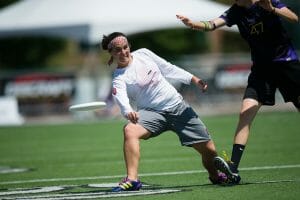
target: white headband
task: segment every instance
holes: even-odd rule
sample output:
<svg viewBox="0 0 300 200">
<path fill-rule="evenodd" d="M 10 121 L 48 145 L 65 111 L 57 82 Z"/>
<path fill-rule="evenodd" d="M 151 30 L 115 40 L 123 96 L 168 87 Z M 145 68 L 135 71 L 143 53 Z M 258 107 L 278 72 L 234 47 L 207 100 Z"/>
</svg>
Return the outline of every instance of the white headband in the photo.
<svg viewBox="0 0 300 200">
<path fill-rule="evenodd" d="M 123 36 L 119 36 L 115 37 L 113 40 L 112 39 L 108 45 L 108 49 L 111 50 L 113 47 L 124 44 L 124 43 L 128 43 L 127 38 Z"/>
</svg>

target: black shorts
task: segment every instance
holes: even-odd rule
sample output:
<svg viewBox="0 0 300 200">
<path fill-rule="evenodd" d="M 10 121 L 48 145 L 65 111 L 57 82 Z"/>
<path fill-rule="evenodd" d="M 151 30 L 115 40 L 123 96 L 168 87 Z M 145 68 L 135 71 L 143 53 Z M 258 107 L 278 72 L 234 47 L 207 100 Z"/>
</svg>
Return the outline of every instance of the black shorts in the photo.
<svg viewBox="0 0 300 200">
<path fill-rule="evenodd" d="M 244 95 L 244 99 L 249 98 L 255 99 L 264 105 L 275 105 L 275 93 L 277 88 L 278 88 L 283 97 L 285 102 L 292 102 L 298 108 L 300 108 L 300 62 L 279 62 L 275 63 L 264 64 L 264 67 L 260 64 L 254 64 L 251 69 L 251 72 L 248 78 L 248 84 Z"/>
</svg>

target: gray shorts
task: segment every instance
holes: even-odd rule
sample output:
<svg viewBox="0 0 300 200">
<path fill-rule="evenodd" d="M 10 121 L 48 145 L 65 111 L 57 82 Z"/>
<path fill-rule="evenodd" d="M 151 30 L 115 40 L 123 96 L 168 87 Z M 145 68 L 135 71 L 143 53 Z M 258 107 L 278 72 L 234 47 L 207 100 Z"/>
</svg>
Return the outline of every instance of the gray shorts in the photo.
<svg viewBox="0 0 300 200">
<path fill-rule="evenodd" d="M 211 138 L 206 127 L 192 108 L 188 104 L 183 101 L 183 102 L 176 106 L 174 109 L 166 111 L 144 110 L 139 110 L 139 118 L 138 123 L 140 124 L 150 132 L 151 132 L 151 137 L 155 137 L 166 131 L 170 130 L 175 132 L 178 136 L 180 140 L 182 145 L 186 146 L 190 146 L 195 143 L 204 142 L 211 140 Z"/>
</svg>

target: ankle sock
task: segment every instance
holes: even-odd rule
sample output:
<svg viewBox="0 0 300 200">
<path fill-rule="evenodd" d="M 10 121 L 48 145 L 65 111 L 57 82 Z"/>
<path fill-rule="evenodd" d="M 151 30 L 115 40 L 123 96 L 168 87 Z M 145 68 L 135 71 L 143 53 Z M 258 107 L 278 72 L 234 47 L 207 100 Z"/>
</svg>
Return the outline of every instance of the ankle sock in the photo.
<svg viewBox="0 0 300 200">
<path fill-rule="evenodd" d="M 239 172 L 238 171 L 238 167 L 243 153 L 245 148 L 245 145 L 238 144 L 234 144 L 232 149 L 232 153 L 231 160 L 233 163 L 231 167 L 231 170 L 235 173 Z"/>
</svg>

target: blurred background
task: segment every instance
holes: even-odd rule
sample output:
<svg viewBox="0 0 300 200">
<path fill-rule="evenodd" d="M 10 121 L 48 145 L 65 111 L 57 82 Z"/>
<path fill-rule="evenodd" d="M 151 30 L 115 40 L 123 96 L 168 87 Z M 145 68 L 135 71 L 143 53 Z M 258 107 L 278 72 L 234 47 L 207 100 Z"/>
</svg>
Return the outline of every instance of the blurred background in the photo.
<svg viewBox="0 0 300 200">
<path fill-rule="evenodd" d="M 123 32 L 128 35 L 132 50 L 143 48 L 148 48 L 160 56 L 206 80 L 210 86 L 207 93 L 203 94 L 194 87 L 172 82 L 185 98 L 197 111 L 201 115 L 210 115 L 232 113 L 238 112 L 251 65 L 250 54 L 247 44 L 242 40 L 235 27 L 205 33 L 189 29 L 176 19 L 175 14 L 183 14 L 194 20 L 208 20 L 220 16 L 230 5 L 234 1 L 216 0 L 171 0 L 157 1 L 131 0 L 127 1 L 115 0 L 15 0 L 0 0 L 0 125 L 20 125 L 28 123 L 60 123 L 64 122 L 121 118 L 119 111 L 111 96 L 111 73 L 115 66 L 107 66 L 109 55 L 100 48 L 100 44 L 103 34 L 108 34 L 114 31 Z M 68 109 L 70 105 L 91 101 L 105 101 L 108 105 L 106 109 L 95 112 L 84 112 L 70 113 Z M 290 24 L 283 22 L 298 50 L 300 49 L 300 24 Z M 279 110 L 295 110 L 291 104 L 284 104 L 279 93 L 276 98 L 278 105 L 271 108 L 266 107 L 262 111 Z M 292 8 L 295 13 L 300 14 L 300 2 L 291 0 L 281 0 Z"/>
</svg>

